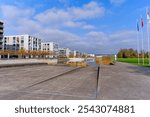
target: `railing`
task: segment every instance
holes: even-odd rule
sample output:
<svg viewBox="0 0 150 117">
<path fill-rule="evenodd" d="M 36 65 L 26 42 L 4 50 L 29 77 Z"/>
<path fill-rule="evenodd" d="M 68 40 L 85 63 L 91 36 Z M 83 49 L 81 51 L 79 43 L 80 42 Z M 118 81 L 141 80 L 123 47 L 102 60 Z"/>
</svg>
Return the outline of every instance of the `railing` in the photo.
<svg viewBox="0 0 150 117">
<path fill-rule="evenodd" d="M 2 28 L 1 30 L 0 28 L 0 32 L 3 32 Z"/>
<path fill-rule="evenodd" d="M 4 28 L 4 26 L 2 25 L 0 25 L 0 28 Z"/>
</svg>

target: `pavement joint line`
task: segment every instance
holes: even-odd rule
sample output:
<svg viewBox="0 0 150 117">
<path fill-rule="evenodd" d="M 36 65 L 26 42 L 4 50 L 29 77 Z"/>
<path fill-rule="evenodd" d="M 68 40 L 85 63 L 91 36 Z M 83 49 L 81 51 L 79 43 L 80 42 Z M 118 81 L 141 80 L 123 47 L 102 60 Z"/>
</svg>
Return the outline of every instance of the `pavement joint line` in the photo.
<svg viewBox="0 0 150 117">
<path fill-rule="evenodd" d="M 81 67 L 77 67 L 77 68 L 72 69 L 62 73 L 54 76 L 42 81 L 36 83 L 22 89 L 32 88 L 30 87 L 32 87 L 43 83 L 53 79 L 57 78 L 61 76 L 66 75 L 79 69 L 81 69 Z"/>
<path fill-rule="evenodd" d="M 97 73 L 98 71 L 97 75 L 97 79 L 96 88 L 96 95 L 95 99 L 97 99 L 98 94 L 100 86 L 99 85 L 101 74 L 101 65 L 99 65 L 98 68 Z"/>
</svg>

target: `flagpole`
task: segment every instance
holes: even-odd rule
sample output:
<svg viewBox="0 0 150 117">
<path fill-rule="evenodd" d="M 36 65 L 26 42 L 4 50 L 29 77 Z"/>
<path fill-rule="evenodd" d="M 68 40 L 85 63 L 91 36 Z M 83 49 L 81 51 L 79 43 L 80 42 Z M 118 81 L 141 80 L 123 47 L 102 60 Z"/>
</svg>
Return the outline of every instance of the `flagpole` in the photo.
<svg viewBox="0 0 150 117">
<path fill-rule="evenodd" d="M 149 41 L 150 43 L 150 39 L 149 35 L 150 37 L 149 32 L 149 26 L 147 21 L 147 31 L 148 43 L 148 56 L 149 66 L 150 64 L 150 48 Z"/>
<path fill-rule="evenodd" d="M 142 25 L 143 21 L 142 16 L 141 18 L 141 32 L 142 44 L 142 56 L 143 66 L 144 64 L 144 47 L 143 43 L 144 39 L 143 32 L 143 23 Z"/>
<path fill-rule="evenodd" d="M 144 41 L 143 33 L 143 29 L 141 29 L 142 42 L 142 56 L 143 66 L 144 64 L 144 50 L 143 39 Z"/>
<path fill-rule="evenodd" d="M 150 21 L 149 16 L 149 11 L 148 7 L 146 12 L 147 16 L 147 33 L 148 45 L 148 56 L 149 66 L 150 64 L 150 41 L 149 28 L 149 19 Z"/>
<path fill-rule="evenodd" d="M 139 58 L 139 30 L 138 19 L 137 21 L 137 25 L 136 23 L 137 27 L 136 26 L 137 30 L 137 48 L 138 60 L 138 65 L 140 63 Z"/>
<path fill-rule="evenodd" d="M 137 48 L 138 60 L 138 65 L 140 63 L 139 58 L 139 32 L 137 30 Z"/>
</svg>

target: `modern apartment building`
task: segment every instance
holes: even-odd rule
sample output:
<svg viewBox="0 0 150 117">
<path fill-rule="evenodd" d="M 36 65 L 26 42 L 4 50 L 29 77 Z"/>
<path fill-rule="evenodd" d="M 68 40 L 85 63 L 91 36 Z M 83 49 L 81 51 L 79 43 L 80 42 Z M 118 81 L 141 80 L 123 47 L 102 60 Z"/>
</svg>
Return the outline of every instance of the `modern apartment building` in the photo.
<svg viewBox="0 0 150 117">
<path fill-rule="evenodd" d="M 70 58 L 75 58 L 77 54 L 77 51 L 73 50 L 71 50 L 70 53 Z"/>
<path fill-rule="evenodd" d="M 69 58 L 71 51 L 69 48 L 59 48 L 59 56 L 65 57 Z"/>
<path fill-rule="evenodd" d="M 76 53 L 76 57 L 79 58 L 83 56 L 83 53 L 82 53 L 78 51 Z"/>
<path fill-rule="evenodd" d="M 15 51 L 23 49 L 23 50 L 30 51 L 37 51 L 39 50 L 40 52 L 41 48 L 41 39 L 28 35 L 15 35 L 11 36 L 5 36 L 4 39 L 4 45 L 3 43 L 4 47 L 3 46 L 4 50 L 11 50 Z"/>
<path fill-rule="evenodd" d="M 52 52 L 52 55 L 50 55 L 47 57 L 54 58 L 52 57 L 56 58 L 58 55 L 58 44 L 53 42 L 44 42 L 42 43 L 41 44 L 41 50 L 44 51 L 48 51 Z"/>
<path fill-rule="evenodd" d="M 4 28 L 4 24 L 1 20 L 0 23 L 0 50 L 3 50 L 3 36 L 4 30 L 3 32 Z"/>
</svg>

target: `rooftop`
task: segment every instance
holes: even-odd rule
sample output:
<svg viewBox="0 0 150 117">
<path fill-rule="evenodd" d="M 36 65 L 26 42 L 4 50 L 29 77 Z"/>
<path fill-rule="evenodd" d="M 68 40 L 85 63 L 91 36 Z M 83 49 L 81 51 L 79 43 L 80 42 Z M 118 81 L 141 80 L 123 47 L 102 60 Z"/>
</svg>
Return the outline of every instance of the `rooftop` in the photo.
<svg viewBox="0 0 150 117">
<path fill-rule="evenodd" d="M 27 34 L 24 34 L 20 35 L 7 35 L 3 37 L 18 37 L 25 36 L 29 36 L 34 38 L 38 38 L 39 39 L 38 37 Z"/>
<path fill-rule="evenodd" d="M 42 42 L 42 44 L 48 44 L 52 43 L 57 44 L 54 42 Z"/>
</svg>

